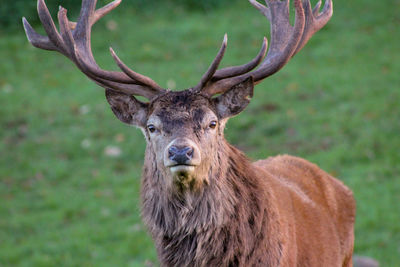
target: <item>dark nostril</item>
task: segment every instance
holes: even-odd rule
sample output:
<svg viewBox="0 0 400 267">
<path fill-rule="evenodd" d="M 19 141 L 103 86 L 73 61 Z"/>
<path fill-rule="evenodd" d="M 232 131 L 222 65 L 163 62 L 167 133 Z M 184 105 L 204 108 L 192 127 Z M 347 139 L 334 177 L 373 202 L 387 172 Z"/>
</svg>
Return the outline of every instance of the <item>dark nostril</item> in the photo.
<svg viewBox="0 0 400 267">
<path fill-rule="evenodd" d="M 171 158 L 177 154 L 178 150 L 175 146 L 171 146 L 173 147 L 170 147 L 168 151 L 169 157 L 170 158 Z"/>
<path fill-rule="evenodd" d="M 188 147 L 188 152 L 187 150 L 186 155 L 191 158 L 193 157 L 193 155 L 194 149 L 192 147 Z"/>
</svg>

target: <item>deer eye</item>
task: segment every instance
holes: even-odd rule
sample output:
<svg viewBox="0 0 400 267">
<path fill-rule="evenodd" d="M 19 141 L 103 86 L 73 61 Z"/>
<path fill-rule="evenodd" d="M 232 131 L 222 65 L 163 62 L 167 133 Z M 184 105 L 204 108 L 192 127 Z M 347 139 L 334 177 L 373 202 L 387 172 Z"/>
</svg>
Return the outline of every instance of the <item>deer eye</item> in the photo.
<svg viewBox="0 0 400 267">
<path fill-rule="evenodd" d="M 209 128 L 214 129 L 215 129 L 217 125 L 217 121 L 213 120 L 215 121 L 211 121 L 209 125 Z"/>
<path fill-rule="evenodd" d="M 156 131 L 156 127 L 153 125 L 151 124 L 147 126 L 147 128 L 150 133 L 154 133 Z"/>
</svg>

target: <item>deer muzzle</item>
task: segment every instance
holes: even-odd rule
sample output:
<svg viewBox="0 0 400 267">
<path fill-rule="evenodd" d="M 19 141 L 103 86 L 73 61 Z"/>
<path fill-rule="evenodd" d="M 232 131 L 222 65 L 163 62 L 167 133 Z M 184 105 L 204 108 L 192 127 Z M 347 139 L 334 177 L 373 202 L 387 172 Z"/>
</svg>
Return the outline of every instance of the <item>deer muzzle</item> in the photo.
<svg viewBox="0 0 400 267">
<path fill-rule="evenodd" d="M 200 165 L 201 159 L 200 152 L 198 146 L 194 142 L 189 139 L 185 138 L 177 138 L 170 143 L 166 148 L 164 154 L 164 166 L 170 169 L 173 174 L 181 172 L 189 173 L 194 172 L 196 167 Z"/>
</svg>

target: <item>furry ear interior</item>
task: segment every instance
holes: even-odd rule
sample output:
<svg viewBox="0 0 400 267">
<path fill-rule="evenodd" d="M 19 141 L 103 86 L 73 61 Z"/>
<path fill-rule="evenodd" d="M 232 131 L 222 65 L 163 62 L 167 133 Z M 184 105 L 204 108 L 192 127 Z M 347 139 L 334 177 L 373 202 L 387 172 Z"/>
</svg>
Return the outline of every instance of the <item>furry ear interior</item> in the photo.
<svg viewBox="0 0 400 267">
<path fill-rule="evenodd" d="M 141 127 L 145 127 L 147 117 L 148 109 L 148 104 L 142 102 L 138 100 L 133 96 L 118 92 L 116 92 L 110 89 L 106 89 L 105 95 L 107 100 L 110 105 L 113 112 L 118 119 L 126 124 L 133 125 Z"/>
<path fill-rule="evenodd" d="M 219 119 L 223 119 L 228 118 L 234 116 L 238 114 L 246 108 L 250 101 L 253 96 L 254 83 L 252 77 L 250 77 L 245 80 L 237 84 L 227 91 L 221 95 L 213 99 L 214 103 L 216 107 Z"/>
</svg>

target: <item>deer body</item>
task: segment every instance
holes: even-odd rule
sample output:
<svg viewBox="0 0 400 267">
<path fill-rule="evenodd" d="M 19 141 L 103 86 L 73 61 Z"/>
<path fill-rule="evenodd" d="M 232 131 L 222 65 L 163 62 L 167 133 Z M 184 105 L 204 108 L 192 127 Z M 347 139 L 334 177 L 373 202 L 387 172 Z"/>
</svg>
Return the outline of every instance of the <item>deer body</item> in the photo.
<svg viewBox="0 0 400 267">
<path fill-rule="evenodd" d="M 177 92 L 165 90 L 150 78 L 135 72 L 126 66 L 111 49 L 112 55 L 122 72 L 102 70 L 96 63 L 90 47 L 91 26 L 119 4 L 122 0 L 116 0 L 102 8 L 96 10 L 96 0 L 83 0 L 81 12 L 77 23 L 68 20 L 66 10 L 61 7 L 58 13 L 60 30 L 58 31 L 43 0 L 38 0 L 38 13 L 47 35 L 40 35 L 23 19 L 24 27 L 29 40 L 35 47 L 59 52 L 71 60 L 87 77 L 106 89 L 106 98 L 117 118 L 127 124 L 140 127 L 147 142 L 141 192 L 143 218 L 155 242 L 161 264 L 167 266 L 352 266 L 352 260 L 355 205 L 351 191 L 340 182 L 305 160 L 288 156 L 280 156 L 252 163 L 239 150 L 228 144 L 224 137 L 224 128 L 227 120 L 245 110 L 253 95 L 254 85 L 281 69 L 296 53 L 300 51 L 311 37 L 328 22 L 332 14 L 332 0 L 327 0 L 322 10 L 320 1 L 313 10 L 309 0 L 294 0 L 295 22 L 291 26 L 289 16 L 289 0 L 265 0 L 266 6 L 254 0 L 249 0 L 271 23 L 271 45 L 266 56 L 267 42 L 265 37 L 259 54 L 247 64 L 222 69 L 218 69 L 228 44 L 226 34 L 218 54 L 198 84 L 192 88 Z M 144 96 L 149 102 L 141 102 L 134 96 Z"/>
<path fill-rule="evenodd" d="M 322 171 L 316 166 L 301 159 L 289 156 L 280 156 L 252 164 L 242 155 L 238 155 L 236 149 L 232 148 L 232 163 L 239 161 L 236 166 L 227 166 L 231 171 L 223 179 L 217 188 L 224 188 L 223 192 L 211 187 L 197 196 L 192 196 L 187 199 L 175 199 L 164 196 L 160 193 L 159 198 L 149 199 L 147 189 L 151 185 L 153 177 L 144 174 L 142 194 L 143 204 L 143 215 L 156 244 L 160 260 L 166 266 L 352 266 L 354 207 L 354 202 L 351 192 L 341 183 Z M 319 192 L 316 194 L 307 194 L 307 192 Z M 295 170 L 300 172 L 288 172 Z"/>
</svg>

